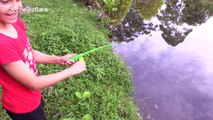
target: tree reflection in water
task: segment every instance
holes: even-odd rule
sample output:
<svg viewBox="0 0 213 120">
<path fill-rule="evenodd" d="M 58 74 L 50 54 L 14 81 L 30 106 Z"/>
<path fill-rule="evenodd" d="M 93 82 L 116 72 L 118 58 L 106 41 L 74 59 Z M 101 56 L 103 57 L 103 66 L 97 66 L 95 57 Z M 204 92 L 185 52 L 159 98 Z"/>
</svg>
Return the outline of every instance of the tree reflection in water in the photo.
<svg viewBox="0 0 213 120">
<path fill-rule="evenodd" d="M 151 33 L 151 31 L 155 31 L 158 26 L 153 24 L 152 22 L 148 22 L 146 23 L 140 16 L 137 12 L 137 11 L 132 8 L 131 8 L 125 19 L 122 22 L 122 23 L 116 26 L 112 26 L 111 29 L 113 36 L 112 40 L 118 42 L 128 42 L 134 40 L 134 37 L 139 37 L 137 36 L 145 34 L 147 35 Z"/>
<path fill-rule="evenodd" d="M 160 11 L 157 16 L 158 21 L 159 20 L 160 24 L 156 24 L 151 21 L 146 22 L 148 21 L 143 20 L 134 8 L 131 9 L 120 25 L 114 26 L 111 27 L 112 35 L 112 41 L 121 42 L 128 42 L 134 40 L 134 38 L 139 36 L 140 35 L 151 35 L 152 30 L 153 31 L 159 30 L 162 32 L 162 36 L 165 41 L 170 45 L 175 46 L 184 41 L 187 35 L 191 32 L 192 32 L 192 27 L 195 26 L 200 25 L 208 20 L 212 14 L 212 9 L 206 5 L 205 5 L 199 0 L 165 0 L 164 5 Z"/>
</svg>

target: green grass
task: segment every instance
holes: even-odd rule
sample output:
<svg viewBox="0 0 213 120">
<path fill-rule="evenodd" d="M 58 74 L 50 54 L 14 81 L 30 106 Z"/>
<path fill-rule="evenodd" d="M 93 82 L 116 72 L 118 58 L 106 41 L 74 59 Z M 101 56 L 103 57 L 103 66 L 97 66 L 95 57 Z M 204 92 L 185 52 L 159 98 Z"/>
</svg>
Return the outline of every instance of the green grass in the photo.
<svg viewBox="0 0 213 120">
<path fill-rule="evenodd" d="M 93 119 L 98 120 L 137 120 L 139 119 L 137 107 L 132 103 L 133 95 L 133 91 L 132 87 L 131 76 L 124 62 L 117 56 L 113 54 L 112 48 L 105 48 L 105 49 L 85 57 L 88 68 L 86 72 L 74 77 L 72 77 L 50 88 L 43 90 L 43 95 L 46 105 L 45 110 L 49 120 L 78 120 L 82 119 L 87 120 Z M 49 12 L 38 12 L 26 14 L 22 14 L 21 16 L 27 27 L 30 40 L 33 48 L 45 53 L 49 54 L 62 55 L 73 52 L 78 53 L 84 52 L 93 48 L 110 43 L 107 36 L 109 31 L 103 27 L 103 23 L 98 20 L 98 11 L 94 10 L 88 12 L 84 5 L 72 2 L 71 0 L 65 0 L 61 1 L 57 0 L 24 0 L 24 3 L 32 7 L 47 8 Z M 46 65 L 40 64 L 38 67 L 41 75 L 44 74 L 49 74 L 65 68 L 55 65 Z M 86 91 L 91 95 L 86 98 L 80 98 L 76 95 L 76 91 L 80 94 Z M 0 119 L 4 120 L 8 119 L 7 115 L 0 108 Z"/>
</svg>

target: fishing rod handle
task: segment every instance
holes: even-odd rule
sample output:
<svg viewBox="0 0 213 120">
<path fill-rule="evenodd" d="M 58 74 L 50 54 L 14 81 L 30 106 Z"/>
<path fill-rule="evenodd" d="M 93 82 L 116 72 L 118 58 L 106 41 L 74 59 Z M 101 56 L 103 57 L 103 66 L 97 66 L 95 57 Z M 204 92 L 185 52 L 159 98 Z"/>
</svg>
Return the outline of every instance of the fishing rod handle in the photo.
<svg viewBox="0 0 213 120">
<path fill-rule="evenodd" d="M 84 61 L 84 58 L 82 57 L 78 59 L 80 60 L 78 61 Z"/>
</svg>

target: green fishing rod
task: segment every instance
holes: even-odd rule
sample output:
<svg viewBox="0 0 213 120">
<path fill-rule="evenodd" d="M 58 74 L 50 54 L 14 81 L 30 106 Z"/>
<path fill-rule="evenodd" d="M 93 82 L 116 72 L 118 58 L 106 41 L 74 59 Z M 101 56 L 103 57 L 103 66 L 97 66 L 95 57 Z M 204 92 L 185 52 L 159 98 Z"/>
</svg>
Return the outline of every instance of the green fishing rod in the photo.
<svg viewBox="0 0 213 120">
<path fill-rule="evenodd" d="M 108 45 L 104 45 L 100 47 L 92 49 L 86 52 L 82 53 L 79 54 L 69 59 L 70 61 L 73 60 L 84 60 L 83 57 L 89 54 L 100 50 L 107 47 L 112 46 L 112 44 L 106 44 Z"/>
</svg>

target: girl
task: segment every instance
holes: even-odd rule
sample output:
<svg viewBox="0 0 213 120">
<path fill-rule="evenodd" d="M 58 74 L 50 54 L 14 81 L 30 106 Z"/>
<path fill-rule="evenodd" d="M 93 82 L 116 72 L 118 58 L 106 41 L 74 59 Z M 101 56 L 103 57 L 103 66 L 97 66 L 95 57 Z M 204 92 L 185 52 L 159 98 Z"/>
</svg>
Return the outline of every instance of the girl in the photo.
<svg viewBox="0 0 213 120">
<path fill-rule="evenodd" d="M 86 65 L 84 61 L 78 61 L 76 62 L 72 61 L 68 61 L 69 58 L 74 56 L 76 54 L 71 54 L 63 56 L 54 56 L 48 55 L 32 49 L 27 37 L 26 30 L 23 23 L 18 17 L 18 13 L 22 6 L 22 0 L 0 0 L 0 84 L 2 88 L 2 105 L 10 117 L 14 120 L 47 120 L 43 110 L 43 104 L 41 92 L 41 89 L 48 87 L 57 83 L 71 76 L 81 73 L 86 70 Z M 57 64 L 71 66 L 59 72 L 52 74 L 39 76 L 36 67 L 36 63 Z"/>
</svg>

